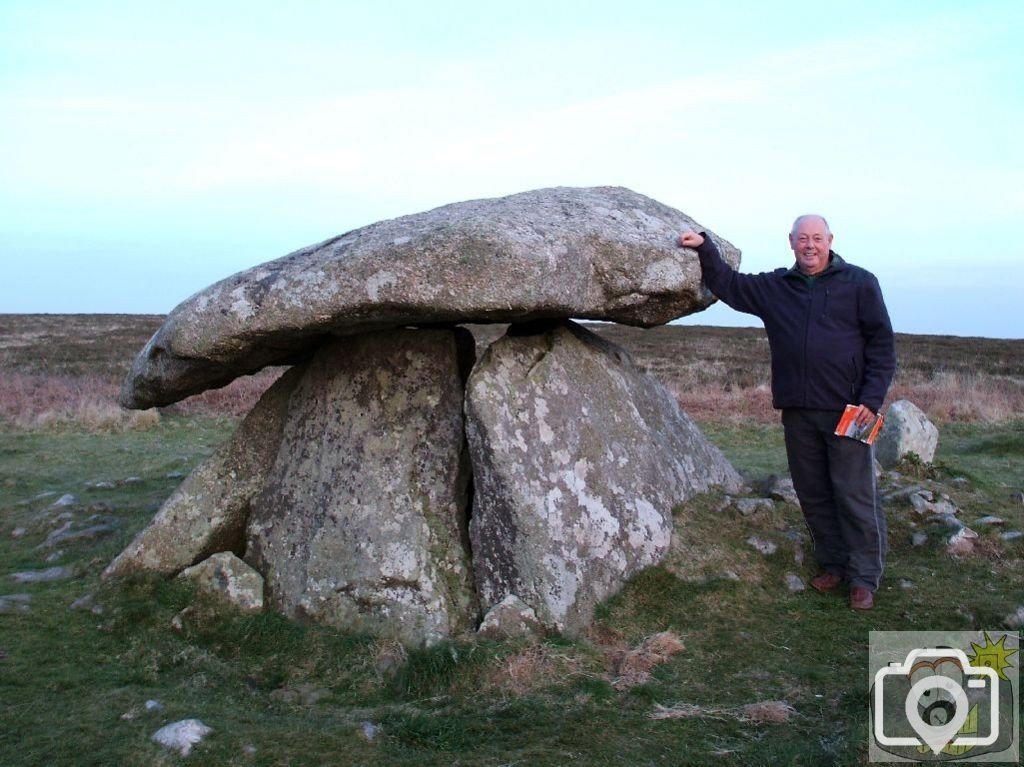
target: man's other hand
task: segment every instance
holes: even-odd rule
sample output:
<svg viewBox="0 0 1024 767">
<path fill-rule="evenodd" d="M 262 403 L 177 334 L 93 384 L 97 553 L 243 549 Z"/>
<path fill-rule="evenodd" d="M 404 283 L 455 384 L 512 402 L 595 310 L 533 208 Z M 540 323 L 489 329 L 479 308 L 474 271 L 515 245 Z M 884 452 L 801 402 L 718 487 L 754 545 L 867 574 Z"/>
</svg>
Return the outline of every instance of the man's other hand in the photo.
<svg viewBox="0 0 1024 767">
<path fill-rule="evenodd" d="M 871 409 L 864 405 L 860 405 L 860 408 L 855 418 L 855 421 L 858 427 L 863 427 L 870 423 L 875 418 L 875 414 Z"/>
<path fill-rule="evenodd" d="M 704 243 L 704 238 L 699 234 L 691 230 L 688 230 L 681 233 L 678 240 L 679 246 L 693 249 L 697 248 Z"/>
</svg>

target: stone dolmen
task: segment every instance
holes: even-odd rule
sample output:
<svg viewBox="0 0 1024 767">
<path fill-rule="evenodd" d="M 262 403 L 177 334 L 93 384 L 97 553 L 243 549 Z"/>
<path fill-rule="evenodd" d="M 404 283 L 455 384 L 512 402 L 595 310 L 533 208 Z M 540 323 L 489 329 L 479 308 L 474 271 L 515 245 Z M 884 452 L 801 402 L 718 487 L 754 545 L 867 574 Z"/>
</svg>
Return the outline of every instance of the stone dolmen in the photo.
<svg viewBox="0 0 1024 767">
<path fill-rule="evenodd" d="M 165 405 L 271 365 L 288 366 L 225 444 L 187 477 L 138 536 L 105 570 L 105 578 L 145 569 L 174 576 L 215 556 L 219 573 L 261 584 L 268 602 L 289 616 L 423 644 L 482 628 L 508 633 L 520 625 L 574 634 L 587 626 L 597 603 L 615 593 L 631 575 L 662 560 L 673 536 L 673 510 L 685 515 L 684 501 L 717 485 L 735 491 L 741 478 L 658 382 L 638 369 L 627 353 L 572 320 L 604 320 L 648 327 L 703 310 L 714 300 L 702 284 L 696 254 L 675 247 L 681 228 L 705 229 L 680 212 L 624 188 L 548 188 L 496 199 L 465 202 L 370 225 L 226 278 L 182 302 L 140 352 L 122 388 L 121 403 L 134 409 Z M 508 323 L 508 331 L 477 356 L 469 324 Z M 728 261 L 737 266 L 739 251 L 712 233 Z"/>
</svg>

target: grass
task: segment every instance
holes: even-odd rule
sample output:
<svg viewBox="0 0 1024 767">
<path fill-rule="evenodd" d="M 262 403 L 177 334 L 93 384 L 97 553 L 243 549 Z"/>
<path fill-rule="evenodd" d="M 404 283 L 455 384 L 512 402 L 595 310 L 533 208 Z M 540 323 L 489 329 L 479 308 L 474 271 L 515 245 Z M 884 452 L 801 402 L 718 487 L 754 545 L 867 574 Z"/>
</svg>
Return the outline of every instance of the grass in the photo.
<svg viewBox="0 0 1024 767">
<path fill-rule="evenodd" d="M 981 529 L 975 554 L 956 558 L 945 553 L 943 529 L 921 525 L 905 504 L 889 504 L 891 552 L 878 607 L 869 614 L 854 614 L 840 596 L 788 591 L 784 578 L 814 574 L 798 509 L 782 504 L 744 517 L 719 494 L 708 494 L 678 510 L 675 547 L 663 564 L 639 574 L 602 606 L 587 636 L 531 642 L 461 638 L 426 649 L 411 649 L 371 637 L 289 621 L 269 611 L 255 616 L 226 611 L 180 582 L 145 576 L 104 584 L 98 574 L 190 470 L 230 435 L 238 417 L 166 411 L 143 429 L 96 429 L 74 420 L 27 426 L 0 419 L 0 595 L 29 594 L 29 610 L 0 613 L 0 761 L 5 765 L 572 765 L 860 765 L 866 763 L 868 630 L 993 629 L 1020 606 L 1024 585 L 1024 542 L 999 540 L 997 529 Z M 953 499 L 967 523 L 987 514 L 1002 516 L 1007 530 L 1024 528 L 1024 420 L 944 422 L 934 465 L 906 467 L 901 484 L 922 484 Z M 701 344 L 719 375 L 728 375 L 759 342 L 754 334 L 721 330 L 703 336 L 687 328 L 684 334 L 656 330 L 633 350 L 639 359 L 687 390 L 683 375 L 710 375 L 679 348 Z M 740 423 L 722 408 L 700 418 L 701 427 L 749 479 L 786 471 L 778 419 Z M 685 649 L 650 667 L 649 676 L 631 685 L 618 685 L 622 655 L 666 630 L 679 638 Z M 215 730 L 185 759 L 150 742 L 151 734 L 168 722 L 195 716 Z M 14 583 L 9 574 L 59 565 L 69 568 L 73 577 L 49 583 Z M 72 373 L 76 343 L 59 341 L 59 323 L 50 323 L 46 342 L 63 348 L 64 375 L 93 375 L 88 365 Z M 70 518 L 77 529 L 100 525 L 108 532 L 47 546 L 49 536 Z M 759 721 L 742 713 L 764 701 L 792 707 L 786 722 Z M 21 345 L 18 359 L 5 357 L 4 373 L 45 375 Z M 761 555 L 746 542 L 753 534 L 777 544 L 775 554 Z M 1020 376 L 1014 361 L 999 359 L 998 376 Z M 934 353 L 957 356 L 963 348 L 952 342 Z M 69 508 L 52 504 L 68 492 L 78 499 Z M 925 546 L 911 545 L 913 532 L 928 534 Z M 932 360 L 932 367 L 949 370 L 957 360 Z M 85 595 L 93 598 L 83 609 L 69 607 Z"/>
<path fill-rule="evenodd" d="M 30 613 L 0 615 L 0 750 L 7 765 L 171 765 L 184 761 L 148 739 L 165 722 L 196 716 L 215 729 L 188 759 L 201 764 L 559 765 L 564 764 L 863 764 L 866 757 L 865 675 L 868 630 L 996 628 L 1024 593 L 1023 547 L 983 532 L 980 553 L 959 560 L 945 555 L 937 530 L 926 547 L 911 547 L 912 520 L 907 507 L 890 508 L 892 550 L 884 591 L 872 614 L 852 614 L 841 598 L 785 589 L 786 573 L 813 574 L 809 561 L 798 562 L 799 511 L 784 505 L 744 518 L 714 494 L 697 499 L 684 515 L 679 545 L 664 565 L 643 572 L 601 607 L 590 635 L 577 639 L 553 638 L 539 644 L 464 639 L 423 650 L 408 650 L 367 637 L 289 622 L 271 612 L 253 616 L 225 612 L 178 582 L 147 578 L 102 585 L 98 573 L 178 482 L 177 475 L 209 453 L 231 432 L 231 420 L 168 417 L 148 431 L 85 435 L 69 430 L 0 432 L 0 476 L 5 492 L 0 514 L 0 574 L 47 567 L 48 506 L 60 493 L 78 494 L 83 515 L 95 504 L 120 523 L 118 534 L 69 546 L 58 562 L 74 569 L 76 578 L 58 583 L 7 585 L 0 593 L 31 593 Z M 1024 525 L 1021 504 L 1010 497 L 1024 474 L 1024 423 L 1001 426 L 957 425 L 946 430 L 930 482 L 949 493 L 970 516 L 997 512 L 1018 528 Z M 779 470 L 777 429 L 704 426 L 741 470 L 752 476 Z M 623 691 L 614 690 L 613 656 L 666 629 L 681 637 L 685 650 L 654 669 L 648 681 Z M 763 701 L 783 701 L 796 711 L 787 723 L 758 723 L 720 713 Z M 770 557 L 756 553 L 744 541 L 753 533 L 780 545 Z M 693 706 L 697 716 L 652 719 L 659 707 Z M 90 593 L 103 613 L 68 609 L 72 601 Z M 110 481 L 114 487 L 89 489 L 98 480 Z M 183 610 L 180 630 L 170 627 Z M 163 707 L 147 712 L 151 698 Z"/>
</svg>

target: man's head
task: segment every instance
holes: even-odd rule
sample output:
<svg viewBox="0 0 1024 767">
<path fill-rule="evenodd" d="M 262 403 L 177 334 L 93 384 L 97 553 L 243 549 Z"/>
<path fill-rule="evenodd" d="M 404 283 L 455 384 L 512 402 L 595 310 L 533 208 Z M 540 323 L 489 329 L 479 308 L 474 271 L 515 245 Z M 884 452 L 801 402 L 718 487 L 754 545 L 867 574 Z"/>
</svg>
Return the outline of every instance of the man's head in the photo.
<svg viewBox="0 0 1024 767">
<path fill-rule="evenodd" d="M 789 236 L 790 245 L 795 255 L 798 267 L 804 274 L 813 275 L 824 271 L 829 263 L 829 254 L 833 238 L 825 218 L 819 215 L 807 214 L 799 217 L 795 220 Z"/>
</svg>

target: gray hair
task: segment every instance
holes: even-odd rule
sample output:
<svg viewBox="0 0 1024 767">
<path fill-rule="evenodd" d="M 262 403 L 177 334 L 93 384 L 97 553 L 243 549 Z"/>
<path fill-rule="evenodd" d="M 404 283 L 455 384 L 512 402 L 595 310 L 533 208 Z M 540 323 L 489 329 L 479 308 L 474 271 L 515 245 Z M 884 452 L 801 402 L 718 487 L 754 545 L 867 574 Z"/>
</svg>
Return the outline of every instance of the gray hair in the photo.
<svg viewBox="0 0 1024 767">
<path fill-rule="evenodd" d="M 819 219 L 824 225 L 827 232 L 831 234 L 831 231 L 828 223 L 824 216 L 817 214 L 804 214 L 797 217 L 794 222 L 791 230 L 791 234 L 795 234 L 800 225 L 805 221 L 809 219 Z"/>
</svg>

